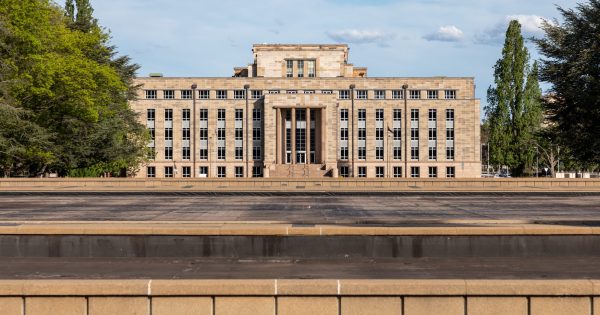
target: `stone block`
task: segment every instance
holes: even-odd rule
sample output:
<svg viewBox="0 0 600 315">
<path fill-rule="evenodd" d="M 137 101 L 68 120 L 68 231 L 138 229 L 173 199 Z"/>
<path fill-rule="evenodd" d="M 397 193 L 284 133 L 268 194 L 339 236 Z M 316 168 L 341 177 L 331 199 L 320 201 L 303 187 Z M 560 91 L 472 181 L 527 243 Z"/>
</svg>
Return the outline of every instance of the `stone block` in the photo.
<svg viewBox="0 0 600 315">
<path fill-rule="evenodd" d="M 531 315 L 566 315 L 564 314 L 573 315 L 591 315 L 591 299 L 587 297 L 532 297 L 530 301 Z"/>
<path fill-rule="evenodd" d="M 237 315 L 242 314 L 265 315 L 271 315 L 275 314 L 275 298 L 271 297 L 215 297 L 215 315 Z"/>
<path fill-rule="evenodd" d="M 82 297 L 27 297 L 25 300 L 25 309 L 27 314 L 44 315 L 53 315 L 57 314 L 66 315 L 86 315 L 86 299 Z"/>
<path fill-rule="evenodd" d="M 148 315 L 150 310 L 149 299 L 145 297 L 89 297 L 89 315 Z"/>
<path fill-rule="evenodd" d="M 402 309 L 402 302 L 400 297 L 341 297 L 341 315 L 401 315 Z"/>
<path fill-rule="evenodd" d="M 156 297 L 152 299 L 152 315 L 212 315 L 213 311 L 212 298 L 208 297 Z"/>
<path fill-rule="evenodd" d="M 528 315 L 528 302 L 526 297 L 467 297 L 467 307 L 469 315 Z"/>
<path fill-rule="evenodd" d="M 4 297 L 0 298 L 0 310 L 2 315 L 22 315 L 23 305 L 23 299 L 19 297 Z"/>
<path fill-rule="evenodd" d="M 460 297 L 406 297 L 404 300 L 404 315 L 429 315 L 433 314 L 456 315 L 465 315 L 464 304 L 464 298 Z"/>
<path fill-rule="evenodd" d="M 335 297 L 278 297 L 277 314 L 280 315 L 303 315 L 307 314 L 316 315 L 339 315 L 339 310 L 338 299 Z"/>
</svg>

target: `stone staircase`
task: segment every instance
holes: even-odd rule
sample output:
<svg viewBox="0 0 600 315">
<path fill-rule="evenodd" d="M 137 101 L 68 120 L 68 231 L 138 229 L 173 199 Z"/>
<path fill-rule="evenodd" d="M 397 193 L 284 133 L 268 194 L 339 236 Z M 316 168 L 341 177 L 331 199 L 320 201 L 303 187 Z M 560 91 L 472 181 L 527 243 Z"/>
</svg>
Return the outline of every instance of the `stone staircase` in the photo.
<svg viewBox="0 0 600 315">
<path fill-rule="evenodd" d="M 273 178 L 321 178 L 331 176 L 325 166 L 321 164 L 289 164 L 285 165 L 276 165 L 274 170 L 270 170 L 270 177 Z"/>
</svg>

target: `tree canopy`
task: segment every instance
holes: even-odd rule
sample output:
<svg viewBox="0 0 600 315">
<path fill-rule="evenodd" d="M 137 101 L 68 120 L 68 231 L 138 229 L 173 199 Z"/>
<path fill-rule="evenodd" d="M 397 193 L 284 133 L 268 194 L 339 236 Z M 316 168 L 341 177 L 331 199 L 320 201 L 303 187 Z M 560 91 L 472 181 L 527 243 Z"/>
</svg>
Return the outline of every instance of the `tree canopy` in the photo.
<svg viewBox="0 0 600 315">
<path fill-rule="evenodd" d="M 87 0 L 68 0 L 64 10 L 48 0 L 0 0 L 0 114 L 3 118 L 0 124 L 0 163 L 5 175 L 31 174 L 37 175 L 49 170 L 62 174 L 97 176 L 104 172 L 119 173 L 126 169 L 133 172 L 145 156 L 146 132 L 144 126 L 137 122 L 136 114 L 128 107 L 128 101 L 134 97 L 136 88 L 132 83 L 138 66 L 131 63 L 127 56 L 118 56 L 115 48 L 109 44 L 110 36 L 97 23 L 92 14 L 93 10 Z"/>
</svg>

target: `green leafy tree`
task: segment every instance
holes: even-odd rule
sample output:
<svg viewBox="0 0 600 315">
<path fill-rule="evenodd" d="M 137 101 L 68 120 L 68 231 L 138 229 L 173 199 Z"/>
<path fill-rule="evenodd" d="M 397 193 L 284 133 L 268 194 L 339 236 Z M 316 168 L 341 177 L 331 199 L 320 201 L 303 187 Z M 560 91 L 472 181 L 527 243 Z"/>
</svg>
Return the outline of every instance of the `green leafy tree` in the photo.
<svg viewBox="0 0 600 315">
<path fill-rule="evenodd" d="M 544 104 L 549 119 L 556 129 L 556 137 L 555 141 L 560 142 L 573 157 L 581 162 L 581 167 L 600 163 L 600 0 L 591 0 L 587 3 L 580 4 L 574 9 L 565 9 L 558 7 L 564 22 L 544 23 L 543 28 L 546 37 L 535 41 L 541 54 L 545 57 L 541 64 L 541 79 L 551 84 L 550 96 Z"/>
<path fill-rule="evenodd" d="M 542 123 L 541 96 L 541 91 L 538 80 L 538 65 L 529 66 L 529 54 L 524 42 L 521 32 L 521 26 L 518 21 L 511 21 L 506 32 L 506 37 L 501 57 L 497 62 L 494 68 L 494 85 L 488 89 L 488 104 L 485 109 L 487 122 L 489 126 L 490 159 L 493 164 L 509 167 L 512 173 L 517 176 L 521 176 L 532 163 L 535 155 L 535 135 Z"/>
</svg>

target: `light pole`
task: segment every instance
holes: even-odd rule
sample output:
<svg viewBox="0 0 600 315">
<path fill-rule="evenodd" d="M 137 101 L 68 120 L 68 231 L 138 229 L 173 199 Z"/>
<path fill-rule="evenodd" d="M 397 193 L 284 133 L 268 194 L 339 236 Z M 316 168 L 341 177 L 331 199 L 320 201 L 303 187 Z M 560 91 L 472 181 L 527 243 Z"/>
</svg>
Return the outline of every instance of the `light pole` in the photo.
<svg viewBox="0 0 600 315">
<path fill-rule="evenodd" d="M 355 121 L 354 96 L 354 92 L 355 86 L 356 85 L 352 84 L 348 87 L 350 88 L 351 100 L 351 120 L 352 128 L 351 132 L 352 148 L 352 167 L 351 174 L 352 172 L 352 177 L 355 177 L 355 169 L 354 171 L 355 165 L 355 134 Z"/>
<path fill-rule="evenodd" d="M 407 164 L 408 158 L 408 133 L 409 135 L 407 124 L 408 115 L 407 114 L 407 99 L 408 97 L 407 92 L 408 86 L 409 85 L 405 84 L 402 87 L 403 91 L 404 105 L 404 137 L 405 141 L 404 150 L 404 178 L 408 178 L 408 168 Z"/>
<path fill-rule="evenodd" d="M 193 137 L 192 144 L 193 154 L 192 152 L 193 160 L 193 169 L 192 174 L 193 172 L 193 178 L 197 177 L 196 176 L 197 169 L 196 168 L 196 155 L 197 151 L 196 144 L 196 94 L 197 84 L 193 83 L 191 87 L 192 89 L 192 101 L 193 99 L 192 114 L 193 118 L 192 123 L 192 130 L 193 128 L 192 137 Z"/>
</svg>

